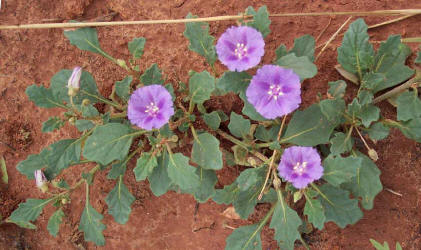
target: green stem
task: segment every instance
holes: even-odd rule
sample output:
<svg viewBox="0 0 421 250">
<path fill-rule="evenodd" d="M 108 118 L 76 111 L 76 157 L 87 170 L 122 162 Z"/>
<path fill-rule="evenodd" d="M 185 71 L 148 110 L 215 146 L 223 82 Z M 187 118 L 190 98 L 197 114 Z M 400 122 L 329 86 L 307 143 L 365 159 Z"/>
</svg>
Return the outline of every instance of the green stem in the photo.
<svg viewBox="0 0 421 250">
<path fill-rule="evenodd" d="M 263 227 L 267 222 L 273 213 L 276 206 L 276 203 L 274 206 L 273 204 L 271 208 L 264 218 L 259 224 L 259 225 L 253 233 L 248 239 L 248 240 L 244 245 L 244 247 L 249 246 L 247 245 L 251 243 L 250 241 L 254 238 L 256 234 L 260 232 Z"/>
<path fill-rule="evenodd" d="M 81 92 L 82 93 L 91 97 L 96 98 L 96 99 L 101 101 L 102 102 L 112 106 L 120 110 L 123 110 L 123 107 L 122 109 L 121 105 L 115 103 L 99 96 L 92 94 L 84 90 L 80 90 Z"/>
</svg>

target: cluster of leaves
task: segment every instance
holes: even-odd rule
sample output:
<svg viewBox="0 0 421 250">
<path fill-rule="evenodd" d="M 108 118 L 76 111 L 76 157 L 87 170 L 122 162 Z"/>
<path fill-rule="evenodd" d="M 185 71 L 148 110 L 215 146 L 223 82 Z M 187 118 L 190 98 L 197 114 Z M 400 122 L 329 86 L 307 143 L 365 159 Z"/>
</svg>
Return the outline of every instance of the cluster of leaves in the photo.
<svg viewBox="0 0 421 250">
<path fill-rule="evenodd" d="M 347 83 L 342 80 L 330 82 L 327 98 L 294 113 L 277 141 L 277 134 L 282 126 L 279 119 L 269 121 L 262 117 L 247 100 L 245 93 L 252 77 L 248 72 L 228 72 L 218 75 L 206 71 L 190 73 L 188 86 L 180 81 L 177 90 L 163 79 L 162 73 L 156 64 L 144 70 L 137 64 L 142 55 L 146 40 L 137 37 L 127 44 L 132 57 L 128 62 L 114 58 L 101 49 L 95 28 L 84 28 L 65 32 L 65 36 L 78 48 L 102 55 L 127 71 L 129 75 L 115 84 L 111 95 L 107 99 L 100 94 L 94 79 L 88 72 L 83 71 L 78 94 L 70 101 L 65 84 L 72 71 L 62 70 L 52 77 L 49 88 L 32 84 L 25 92 L 38 107 L 66 109 L 63 117 L 52 117 L 43 124 L 42 132 L 52 132 L 69 122 L 81 132 L 81 138 L 60 140 L 18 164 L 17 169 L 31 180 L 35 170 L 42 169 L 57 191 L 49 199 L 28 199 L 13 212 L 7 220 L 27 228 L 36 228 L 33 223 L 47 204 L 52 203 L 58 210 L 50 217 L 47 229 L 55 237 L 65 214 L 61 208 L 69 201 L 71 192 L 82 184 L 86 184 L 86 199 L 85 208 L 81 216 L 79 229 L 84 232 L 85 240 L 102 246 L 106 243 L 102 232 L 106 227 L 101 221 L 103 217 L 90 203 L 89 188 L 97 171 L 108 171 L 107 178 L 116 180 L 115 186 L 105 199 L 109 212 L 118 223 L 125 224 L 130 217 L 131 205 L 135 199 L 123 181 L 128 162 L 137 156 L 136 166 L 133 170 L 137 182 L 148 179 L 153 195 L 160 196 L 171 190 L 192 194 L 199 203 L 211 199 L 220 204 L 232 204 L 240 217 L 246 219 L 252 214 L 257 203 L 271 203 L 272 207 L 260 222 L 235 229 L 227 239 L 226 249 L 261 249 L 260 232 L 267 222 L 275 231 L 275 237 L 282 249 L 291 249 L 311 225 L 321 230 L 326 222 L 332 221 L 342 228 L 359 220 L 363 214 L 360 208 L 372 209 L 375 196 L 382 190 L 380 171 L 372 160 L 360 151 L 365 151 L 358 142 L 362 141 L 371 151 L 363 136 L 375 141 L 387 138 L 390 127 L 397 127 L 409 138 L 421 142 L 421 104 L 416 89 L 401 93 L 394 102 L 397 106 L 397 121 L 381 118 L 379 109 L 373 101 L 375 94 L 409 79 L 415 72 L 404 64 L 411 50 L 400 42 L 400 36 L 391 36 L 376 52 L 368 41 L 367 27 L 362 19 L 357 19 L 349 28 L 338 51 L 338 59 L 343 71 L 352 76 L 359 87 L 357 96 L 348 105 L 344 99 Z M 176 112 L 169 124 L 158 130 L 146 131 L 133 128 L 126 118 L 127 101 L 136 86 L 163 84 L 177 101 Z M 298 190 L 288 183 L 277 181 L 277 176 L 269 176 L 269 182 L 264 180 L 275 156 L 290 145 L 317 147 L 323 156 L 324 175 L 321 180 L 305 189 Z M 313 77 L 318 73 L 314 62 L 315 40 L 311 35 L 296 38 L 290 51 L 284 44 L 277 49 L 274 64 L 294 70 L 302 81 Z M 186 23 L 184 35 L 190 42 L 189 49 L 203 56 L 213 70 L 217 58 L 214 45 L 215 39 L 209 32 L 209 24 L 201 22 Z M 220 110 L 207 110 L 205 103 L 213 96 L 224 95 L 230 92 L 238 94 L 245 104 L 240 115 L 234 112 L 226 114 Z M 270 22 L 266 6 L 256 10 L 249 6 L 245 12 L 253 18 L 242 23 L 254 27 L 266 37 L 270 32 Z M 215 171 L 223 168 L 223 157 L 229 168 L 232 164 L 246 166 L 234 182 L 219 189 L 215 189 L 217 178 Z M 88 171 L 84 171 L 80 180 L 71 185 L 58 178 L 63 170 L 83 163 L 94 166 Z M 189 129 L 194 139 L 190 157 L 176 152 L 185 140 L 179 140 L 179 136 L 188 136 Z M 232 152 L 221 151 L 219 138 L 233 142 Z M 197 131 L 194 126 L 197 119 L 202 119 L 208 127 Z M 105 111 L 99 111 L 97 103 L 106 103 Z M 196 18 L 190 14 L 185 18 Z"/>
</svg>

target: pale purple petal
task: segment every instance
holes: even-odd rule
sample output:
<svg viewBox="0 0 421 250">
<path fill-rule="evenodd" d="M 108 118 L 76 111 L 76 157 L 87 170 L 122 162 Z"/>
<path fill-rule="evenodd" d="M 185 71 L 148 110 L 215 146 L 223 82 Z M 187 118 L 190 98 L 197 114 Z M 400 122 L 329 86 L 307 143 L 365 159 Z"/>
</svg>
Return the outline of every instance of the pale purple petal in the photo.
<svg viewBox="0 0 421 250">
<path fill-rule="evenodd" d="M 246 26 L 240 26 L 238 27 L 232 26 L 225 31 L 218 40 L 216 46 L 216 50 L 219 60 L 232 71 L 244 71 L 258 65 L 264 53 L 264 49 L 265 43 L 262 34 L 254 28 Z"/>
<path fill-rule="evenodd" d="M 307 185 L 321 178 L 323 174 L 323 168 L 321 164 L 321 160 L 319 155 L 316 149 L 309 147 L 292 146 L 292 147 L 285 149 L 278 167 L 278 172 L 279 176 L 283 178 L 287 181 L 291 183 L 295 188 L 300 189 L 307 187 Z"/>
<path fill-rule="evenodd" d="M 293 70 L 274 65 L 265 65 L 258 70 L 256 74 L 252 79 L 249 86 L 246 91 L 247 99 L 262 116 L 268 119 L 274 119 L 290 113 L 298 108 L 301 103 L 301 88 L 299 76 L 294 73 Z"/>
<path fill-rule="evenodd" d="M 167 89 L 160 85 L 148 85 L 140 88 L 133 92 L 129 100 L 128 105 L 128 117 L 131 123 L 137 126 L 146 130 L 158 129 L 160 128 L 169 122 L 169 120 L 174 113 L 172 98 L 170 94 Z"/>
</svg>

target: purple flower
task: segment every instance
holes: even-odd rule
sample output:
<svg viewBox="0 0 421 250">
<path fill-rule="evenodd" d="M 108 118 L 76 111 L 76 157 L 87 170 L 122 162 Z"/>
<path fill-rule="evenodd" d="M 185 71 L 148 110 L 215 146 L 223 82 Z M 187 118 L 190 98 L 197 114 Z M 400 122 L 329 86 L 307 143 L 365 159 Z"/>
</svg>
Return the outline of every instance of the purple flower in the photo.
<svg viewBox="0 0 421 250">
<path fill-rule="evenodd" d="M 36 185 L 42 192 L 46 192 L 48 190 L 47 181 L 47 180 L 42 170 L 35 170 L 34 174 Z"/>
<path fill-rule="evenodd" d="M 80 80 L 82 73 L 82 68 L 80 67 L 75 67 L 69 79 L 68 80 L 68 86 L 67 84 L 68 90 L 68 95 L 71 96 L 75 96 L 77 93 L 80 87 Z"/>
<path fill-rule="evenodd" d="M 287 181 L 292 183 L 295 188 L 300 189 L 304 188 L 310 183 L 321 178 L 323 174 L 323 168 L 321 165 L 321 160 L 319 155 L 316 149 L 309 147 L 292 146 L 286 149 L 283 154 L 280 162 L 278 167 L 278 171 L 279 175 Z"/>
<path fill-rule="evenodd" d="M 133 92 L 129 99 L 128 106 L 128 117 L 131 123 L 137 126 L 146 130 L 159 129 L 168 122 L 170 118 L 174 113 L 172 98 L 170 94 L 167 89 L 160 85 L 148 85 L 140 88 Z"/>
<path fill-rule="evenodd" d="M 281 66 L 269 65 L 265 65 L 257 71 L 256 75 L 254 75 L 249 86 L 246 91 L 247 100 L 249 101 L 262 116 L 268 119 L 274 119 L 290 113 L 299 107 L 301 100 L 300 80 L 298 75 L 293 72 L 293 70 L 280 67 Z"/>
<path fill-rule="evenodd" d="M 265 43 L 262 34 L 255 29 L 247 26 L 240 26 L 238 27 L 232 26 L 225 31 L 218 40 L 216 46 L 216 50 L 219 59 L 223 64 L 227 66 L 230 71 L 243 71 L 251 68 L 259 64 L 261 58 L 264 54 L 264 47 Z"/>
</svg>

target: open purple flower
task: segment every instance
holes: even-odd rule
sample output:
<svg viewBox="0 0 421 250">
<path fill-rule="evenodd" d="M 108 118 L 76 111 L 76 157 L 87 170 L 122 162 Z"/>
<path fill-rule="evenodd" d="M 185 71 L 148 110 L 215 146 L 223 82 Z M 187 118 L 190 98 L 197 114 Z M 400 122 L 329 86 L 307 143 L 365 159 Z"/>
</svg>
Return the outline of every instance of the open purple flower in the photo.
<svg viewBox="0 0 421 250">
<path fill-rule="evenodd" d="M 249 101 L 262 116 L 268 119 L 274 119 L 290 113 L 299 107 L 301 100 L 300 80 L 298 75 L 293 72 L 293 70 L 274 65 L 265 65 L 257 71 L 256 75 L 254 75 L 249 86 L 246 91 L 247 100 Z"/>
<path fill-rule="evenodd" d="M 230 71 L 243 71 L 251 68 L 259 64 L 261 58 L 264 54 L 264 47 L 265 43 L 262 34 L 255 29 L 247 26 L 242 26 L 236 27 L 234 26 L 227 29 L 218 40 L 216 46 L 216 50 L 219 59 L 223 64 L 227 66 Z"/>
<path fill-rule="evenodd" d="M 292 183 L 295 188 L 300 189 L 305 188 L 309 184 L 316 180 L 320 179 L 323 174 L 323 168 L 321 165 L 321 160 L 319 155 L 316 149 L 309 147 L 292 146 L 292 147 L 286 149 L 283 154 L 280 162 L 278 167 L 278 171 L 279 175 L 287 181 Z"/>
<path fill-rule="evenodd" d="M 160 85 L 148 85 L 140 88 L 133 92 L 129 99 L 128 106 L 128 117 L 131 123 L 137 126 L 146 130 L 159 129 L 168 122 L 170 118 L 174 113 L 173 103 L 172 98 L 170 94 L 167 89 Z"/>
</svg>

